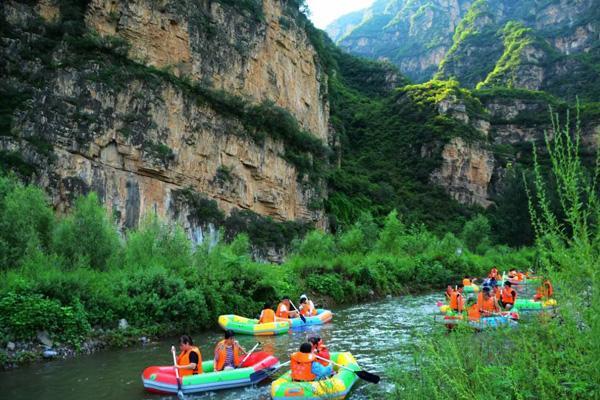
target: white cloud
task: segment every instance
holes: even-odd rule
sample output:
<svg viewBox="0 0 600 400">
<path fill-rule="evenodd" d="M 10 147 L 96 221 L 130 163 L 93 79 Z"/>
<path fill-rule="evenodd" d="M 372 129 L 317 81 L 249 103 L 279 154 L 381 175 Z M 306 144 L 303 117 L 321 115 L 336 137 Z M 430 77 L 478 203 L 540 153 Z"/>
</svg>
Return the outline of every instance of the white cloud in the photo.
<svg viewBox="0 0 600 400">
<path fill-rule="evenodd" d="M 322 30 L 330 23 L 339 17 L 351 12 L 369 7 L 373 2 L 375 0 L 307 0 L 311 13 L 310 17 L 314 25 Z"/>
</svg>

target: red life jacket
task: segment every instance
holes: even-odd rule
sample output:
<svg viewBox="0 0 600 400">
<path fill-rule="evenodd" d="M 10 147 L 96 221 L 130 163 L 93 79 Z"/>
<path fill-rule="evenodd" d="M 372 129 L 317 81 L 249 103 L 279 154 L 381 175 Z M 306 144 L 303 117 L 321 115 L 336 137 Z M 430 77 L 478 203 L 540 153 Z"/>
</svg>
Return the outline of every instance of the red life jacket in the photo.
<svg viewBox="0 0 600 400">
<path fill-rule="evenodd" d="M 322 358 L 329 360 L 331 359 L 329 351 L 325 345 L 319 345 L 315 351 L 314 351 L 316 355 Z M 331 365 L 328 362 L 317 358 L 316 361 L 317 361 L 324 366 Z"/>
</svg>

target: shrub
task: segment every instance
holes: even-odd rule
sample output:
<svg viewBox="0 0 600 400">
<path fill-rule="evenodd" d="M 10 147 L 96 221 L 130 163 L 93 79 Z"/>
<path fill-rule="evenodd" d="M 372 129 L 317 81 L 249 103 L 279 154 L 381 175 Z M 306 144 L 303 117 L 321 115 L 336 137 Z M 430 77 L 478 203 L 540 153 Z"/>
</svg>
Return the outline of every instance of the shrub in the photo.
<svg viewBox="0 0 600 400">
<path fill-rule="evenodd" d="M 490 238 L 491 230 L 489 220 L 484 216 L 480 214 L 466 223 L 461 233 L 461 238 L 471 252 L 475 252 L 479 249 L 486 249 L 490 242 Z"/>
</svg>

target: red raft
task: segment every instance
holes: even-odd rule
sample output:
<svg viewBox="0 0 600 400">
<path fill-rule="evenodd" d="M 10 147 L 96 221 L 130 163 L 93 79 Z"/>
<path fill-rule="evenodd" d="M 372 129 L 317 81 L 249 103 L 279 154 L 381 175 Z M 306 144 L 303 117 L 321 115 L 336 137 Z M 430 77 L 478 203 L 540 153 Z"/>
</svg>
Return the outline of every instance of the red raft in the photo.
<svg viewBox="0 0 600 400">
<path fill-rule="evenodd" d="M 256 384 L 268 377 L 279 365 L 279 360 L 271 354 L 266 352 L 255 352 L 247 359 L 240 368 L 230 370 L 214 372 L 212 360 L 202 362 L 203 373 L 182 378 L 181 387 L 182 394 L 189 394 L 248 386 Z M 144 369 L 142 376 L 142 380 L 144 387 L 147 391 L 155 393 L 168 394 L 178 393 L 179 388 L 173 366 L 154 366 Z"/>
</svg>

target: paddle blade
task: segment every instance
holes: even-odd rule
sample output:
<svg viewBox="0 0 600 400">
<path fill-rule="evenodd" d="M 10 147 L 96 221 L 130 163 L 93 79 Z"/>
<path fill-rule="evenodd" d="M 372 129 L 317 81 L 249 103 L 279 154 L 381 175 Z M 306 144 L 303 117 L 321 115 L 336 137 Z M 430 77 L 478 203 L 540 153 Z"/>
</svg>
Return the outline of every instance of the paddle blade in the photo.
<svg viewBox="0 0 600 400">
<path fill-rule="evenodd" d="M 355 371 L 356 375 L 361 379 L 371 383 L 378 384 L 381 378 L 377 375 L 362 370 L 360 371 Z"/>
<path fill-rule="evenodd" d="M 304 324 L 305 322 L 306 324 L 306 318 L 301 314 L 300 313 L 300 317 Z"/>
</svg>

